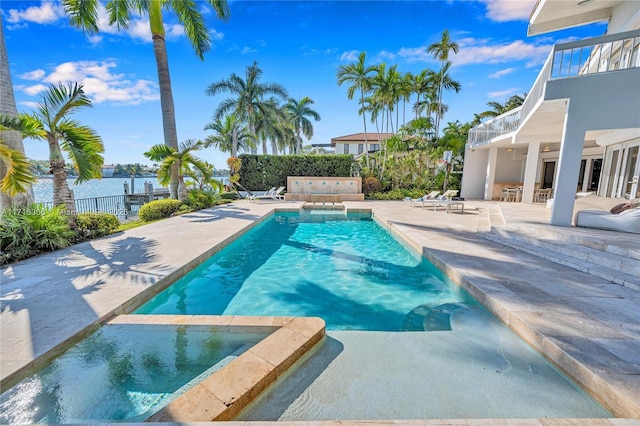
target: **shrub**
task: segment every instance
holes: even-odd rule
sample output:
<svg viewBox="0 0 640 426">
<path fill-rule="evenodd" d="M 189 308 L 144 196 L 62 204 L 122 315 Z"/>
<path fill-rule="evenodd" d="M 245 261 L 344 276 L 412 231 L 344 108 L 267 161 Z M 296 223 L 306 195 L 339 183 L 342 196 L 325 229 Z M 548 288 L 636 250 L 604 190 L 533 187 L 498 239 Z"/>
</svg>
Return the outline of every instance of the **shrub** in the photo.
<svg viewBox="0 0 640 426">
<path fill-rule="evenodd" d="M 224 200 L 234 200 L 238 199 L 238 194 L 234 192 L 222 192 L 219 197 Z"/>
<path fill-rule="evenodd" d="M 369 194 L 368 199 L 383 200 L 402 200 L 408 197 L 413 198 L 417 198 L 422 197 L 425 193 L 425 191 L 420 189 L 414 189 L 410 190 L 404 189 L 394 189 L 387 192 L 378 192 Z"/>
<path fill-rule="evenodd" d="M 107 213 L 98 212 L 96 213 L 81 213 L 76 216 L 76 220 L 77 230 L 82 238 L 94 238 L 110 234 L 116 231 L 121 224 L 115 215 Z"/>
<path fill-rule="evenodd" d="M 172 199 L 164 199 L 162 200 L 156 200 L 148 203 L 142 206 L 139 211 L 139 218 L 144 221 L 150 221 L 169 217 L 178 211 L 182 203 L 181 201 Z"/>
<path fill-rule="evenodd" d="M 198 210 L 210 207 L 214 205 L 219 197 L 219 195 L 209 191 L 195 189 L 188 192 L 188 196 L 185 202 L 192 210 Z"/>
<path fill-rule="evenodd" d="M 378 192 L 381 192 L 382 189 L 382 185 L 380 181 L 377 177 L 365 177 L 362 184 L 363 188 L 363 194 L 367 195 Z"/>
<path fill-rule="evenodd" d="M 70 246 L 77 234 L 70 229 L 68 218 L 64 213 L 64 208 L 60 206 L 50 209 L 37 204 L 33 204 L 26 208 L 8 210 L 2 211 L 2 220 L 0 224 L 0 263 L 6 263 L 27 258 L 42 252 L 54 250 Z"/>
</svg>

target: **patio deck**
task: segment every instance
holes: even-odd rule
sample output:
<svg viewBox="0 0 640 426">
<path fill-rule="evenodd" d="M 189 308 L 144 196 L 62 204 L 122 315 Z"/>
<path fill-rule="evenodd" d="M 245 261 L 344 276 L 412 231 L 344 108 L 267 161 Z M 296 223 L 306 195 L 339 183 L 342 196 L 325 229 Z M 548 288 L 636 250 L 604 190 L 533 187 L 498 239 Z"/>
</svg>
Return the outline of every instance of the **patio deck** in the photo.
<svg viewBox="0 0 640 426">
<path fill-rule="evenodd" d="M 637 237 L 614 232 L 551 227 L 547 225 L 550 212 L 542 206 L 524 206 L 520 204 L 466 201 L 464 214 L 411 208 L 401 202 L 344 202 L 346 209 L 372 209 L 377 219 L 391 227 L 470 291 L 482 303 L 533 346 L 559 365 L 616 415 L 640 420 L 640 292 L 487 240 L 478 233 L 501 223 L 546 229 L 629 247 L 637 247 Z M 300 209 L 301 202 L 256 204 L 240 201 L 230 205 L 180 216 L 21 262 L 1 269 L 0 356 L 0 384 L 5 388 L 88 334 L 100 324 L 116 315 L 129 312 L 175 279 L 230 242 L 247 227 L 257 223 L 274 209 Z M 403 424 L 554 424 L 549 419 L 493 420 L 402 421 Z M 595 420 L 589 424 L 639 424 L 636 420 Z M 565 425 L 566 418 L 556 423 Z M 584 418 L 575 424 L 585 424 Z"/>
</svg>

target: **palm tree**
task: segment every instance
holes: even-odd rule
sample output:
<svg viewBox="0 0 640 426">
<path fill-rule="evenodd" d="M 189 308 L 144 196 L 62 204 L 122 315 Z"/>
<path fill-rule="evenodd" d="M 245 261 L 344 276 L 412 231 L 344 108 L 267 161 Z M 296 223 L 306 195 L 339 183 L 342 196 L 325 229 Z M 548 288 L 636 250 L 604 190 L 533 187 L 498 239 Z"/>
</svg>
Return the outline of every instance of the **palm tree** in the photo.
<svg viewBox="0 0 640 426">
<path fill-rule="evenodd" d="M 283 86 L 277 83 L 261 83 L 260 80 L 263 72 L 258 66 L 256 61 L 252 65 L 247 67 L 244 80 L 233 72 L 229 79 L 222 80 L 210 84 L 206 90 L 206 95 L 213 96 L 224 92 L 228 92 L 235 96 L 224 100 L 220 103 L 214 115 L 215 118 L 219 118 L 228 113 L 234 113 L 243 117 L 247 117 L 250 134 L 257 138 L 256 127 L 256 115 L 258 111 L 264 112 L 269 107 L 265 101 L 265 97 L 270 95 L 278 97 L 284 100 L 287 96 L 287 91 Z"/>
<path fill-rule="evenodd" d="M 207 136 L 202 147 L 207 148 L 212 146 L 218 149 L 222 152 L 229 153 L 231 157 L 237 157 L 237 151 L 247 151 L 255 147 L 255 143 L 254 136 L 249 133 L 247 128 L 237 115 L 233 114 L 229 114 L 222 119 L 218 119 L 213 122 L 206 125 L 203 130 L 214 130 L 216 134 Z"/>
<path fill-rule="evenodd" d="M 166 48 L 162 9 L 173 10 L 184 28 L 184 32 L 191 43 L 197 56 L 203 61 L 204 55 L 210 48 L 211 39 L 200 10 L 200 4 L 192 0 L 153 0 L 149 1 L 133 0 L 107 0 L 106 7 L 110 25 L 115 24 L 118 29 L 127 29 L 133 14 L 148 15 L 157 68 L 160 92 L 164 137 L 165 144 L 175 150 L 179 149 L 175 117 L 175 111 Z M 99 2 L 95 0 L 63 0 L 63 5 L 70 18 L 71 24 L 91 34 L 99 31 L 98 20 Z M 230 14 L 228 5 L 226 0 L 206 0 L 216 13 L 219 19 L 227 20 Z M 173 168 L 170 188 L 171 198 L 177 198 L 178 182 L 178 168 Z"/>
<path fill-rule="evenodd" d="M 179 182 L 178 191 L 178 199 L 182 201 L 187 198 L 187 189 L 185 185 L 184 178 L 185 174 L 190 170 L 190 166 L 193 166 L 203 174 L 208 173 L 207 163 L 203 160 L 195 156 L 193 152 L 203 148 L 203 143 L 200 141 L 189 139 L 179 144 L 179 150 L 175 150 L 163 144 L 158 144 L 151 147 L 144 155 L 151 160 L 160 162 L 160 166 L 158 172 L 158 178 L 161 184 L 166 186 L 171 182 L 172 176 L 172 170 L 174 167 L 178 169 L 178 178 Z"/>
<path fill-rule="evenodd" d="M 443 80 L 444 74 L 442 71 L 445 67 L 445 64 L 448 60 L 450 51 L 452 51 L 457 54 L 459 50 L 459 45 L 455 42 L 451 41 L 449 33 L 447 29 L 444 29 L 440 41 L 432 44 L 428 47 L 428 52 L 434 55 L 435 58 L 441 61 L 441 76 L 438 94 L 438 103 L 442 105 Z M 436 115 L 436 138 L 439 134 L 439 128 L 440 118 Z"/>
<path fill-rule="evenodd" d="M 53 176 L 53 205 L 64 205 L 66 209 L 71 215 L 75 213 L 75 204 L 73 192 L 69 188 L 66 180 L 68 173 L 65 167 L 65 159 L 62 150 L 68 154 L 74 166 L 78 171 L 78 177 L 74 183 L 81 183 L 90 179 L 101 177 L 101 167 L 104 161 L 102 155 L 104 148 L 101 139 L 93 129 L 69 118 L 71 114 L 83 108 L 92 106 L 91 101 L 85 94 L 82 85 L 77 83 L 69 83 L 65 86 L 61 83 L 56 86 L 51 85 L 42 95 L 33 115 L 22 114 L 15 118 L 0 115 L 0 128 L 15 130 L 21 132 L 23 136 L 47 141 L 50 153 L 50 169 Z"/>
<path fill-rule="evenodd" d="M 347 92 L 348 99 L 352 100 L 356 91 L 360 91 L 360 105 L 364 105 L 364 96 L 370 89 L 372 75 L 375 71 L 375 66 L 365 66 L 366 52 L 361 52 L 356 63 L 340 66 L 337 73 L 338 85 L 340 86 L 345 83 L 352 83 Z M 365 110 L 361 110 L 362 112 L 364 129 L 365 151 L 366 164 L 369 165 L 367 132 Z"/>
<path fill-rule="evenodd" d="M 483 112 L 478 115 L 481 118 L 497 117 L 507 111 L 506 104 L 502 104 L 496 101 L 490 101 L 486 103 L 491 109 Z"/>
<path fill-rule="evenodd" d="M 507 110 L 515 109 L 523 104 L 527 96 L 527 93 L 523 93 L 522 95 L 514 95 L 509 98 L 506 103 L 505 106 Z"/>
<path fill-rule="evenodd" d="M 314 104 L 314 101 L 310 97 L 305 97 L 298 100 L 290 97 L 284 108 L 289 115 L 295 131 L 297 144 L 296 145 L 296 153 L 302 153 L 302 139 L 300 135 L 301 133 L 308 139 L 312 139 L 314 132 L 313 125 L 309 119 L 312 118 L 316 121 L 322 119 L 318 113 L 309 106 Z"/>
<path fill-rule="evenodd" d="M 24 147 L 21 134 L 15 131 L 0 131 L 0 139 L 3 143 L 2 148 L 2 161 L 0 161 L 0 178 L 2 182 L 2 190 L 0 196 L 0 208 L 6 208 L 30 204 L 33 200 L 32 181 L 22 169 L 26 160 Z M 4 39 L 2 22 L 0 22 L 0 115 L 11 117 L 16 117 L 18 113 L 16 106 L 10 73 L 5 41 Z"/>
</svg>

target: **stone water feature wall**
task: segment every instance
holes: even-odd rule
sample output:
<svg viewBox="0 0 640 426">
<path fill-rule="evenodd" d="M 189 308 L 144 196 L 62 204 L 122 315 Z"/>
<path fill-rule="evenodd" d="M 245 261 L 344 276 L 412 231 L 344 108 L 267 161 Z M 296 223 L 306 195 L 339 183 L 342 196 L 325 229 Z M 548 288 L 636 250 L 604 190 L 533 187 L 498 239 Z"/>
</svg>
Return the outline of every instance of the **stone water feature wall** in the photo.
<svg viewBox="0 0 640 426">
<path fill-rule="evenodd" d="M 364 195 L 362 192 L 362 177 L 311 177 L 287 176 L 287 191 L 284 198 L 288 201 L 310 201 L 323 202 L 360 201 L 364 200 Z"/>
</svg>

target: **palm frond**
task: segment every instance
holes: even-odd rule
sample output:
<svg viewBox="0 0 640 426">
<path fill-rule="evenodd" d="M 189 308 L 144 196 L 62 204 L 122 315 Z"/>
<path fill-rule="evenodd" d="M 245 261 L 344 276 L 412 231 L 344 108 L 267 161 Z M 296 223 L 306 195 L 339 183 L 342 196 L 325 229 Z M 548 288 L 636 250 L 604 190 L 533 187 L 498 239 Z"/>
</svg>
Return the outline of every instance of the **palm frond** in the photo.
<svg viewBox="0 0 640 426">
<path fill-rule="evenodd" d="M 164 161 L 168 157 L 173 156 L 176 152 L 175 150 L 168 146 L 164 144 L 157 144 L 152 146 L 148 151 L 144 153 L 145 156 L 153 161 Z"/>
<path fill-rule="evenodd" d="M 109 18 L 109 22 L 110 26 L 115 24 L 118 29 L 128 29 L 132 11 L 132 5 L 130 1 L 126 0 L 111 0 L 106 4 L 106 8 Z"/>
<path fill-rule="evenodd" d="M 30 165 L 26 157 L 21 153 L 8 147 L 4 142 L 0 140 L 0 161 L 5 165 L 6 173 L 0 182 L 0 189 L 11 196 L 23 192 L 27 192 L 29 186 L 36 181 L 35 177 L 30 170 Z"/>
<path fill-rule="evenodd" d="M 92 33 L 96 33 L 99 31 L 98 20 L 98 9 L 99 5 L 98 0 L 63 0 L 62 4 L 66 15 L 69 16 L 70 23 L 75 27 L 81 29 L 85 32 Z"/>
<path fill-rule="evenodd" d="M 204 58 L 204 54 L 210 49 L 211 41 L 203 18 L 195 1 L 191 0 L 166 0 L 167 7 L 173 9 L 177 16 L 179 21 L 183 25 L 185 34 L 194 48 L 196 54 L 202 61 Z"/>
<path fill-rule="evenodd" d="M 81 125 L 79 122 L 71 120 L 64 120 L 59 126 L 59 133 L 61 137 L 60 146 L 67 153 L 78 172 L 78 177 L 75 182 L 77 184 L 93 178 L 101 178 L 101 168 L 104 163 L 104 159 L 102 155 L 104 151 L 104 147 L 101 139 L 94 130 L 87 126 Z"/>
<path fill-rule="evenodd" d="M 20 132 L 23 137 L 38 139 L 46 139 L 46 133 L 40 120 L 28 114 L 21 114 L 16 117 L 0 115 L 0 130 L 12 130 Z"/>
</svg>

